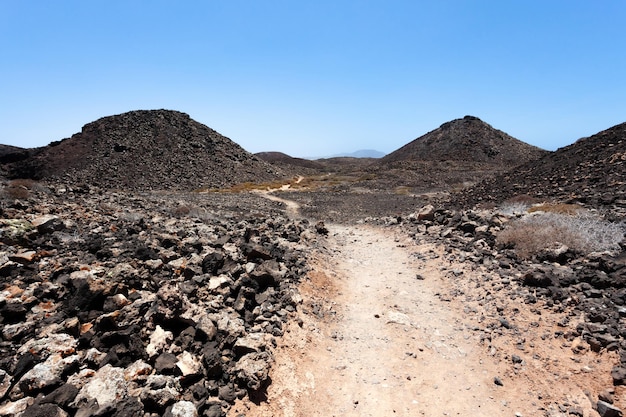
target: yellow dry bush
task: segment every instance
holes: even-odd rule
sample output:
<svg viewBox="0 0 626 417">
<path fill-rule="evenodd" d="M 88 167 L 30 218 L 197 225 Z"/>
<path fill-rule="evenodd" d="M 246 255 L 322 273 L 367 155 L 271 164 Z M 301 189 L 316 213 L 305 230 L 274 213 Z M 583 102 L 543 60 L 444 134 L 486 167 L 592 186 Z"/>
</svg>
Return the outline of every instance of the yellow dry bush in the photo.
<svg viewBox="0 0 626 417">
<path fill-rule="evenodd" d="M 528 213 L 540 212 L 553 213 L 573 215 L 577 214 L 584 208 L 581 206 L 576 204 L 554 203 L 547 203 L 533 206 L 528 209 Z"/>
<path fill-rule="evenodd" d="M 626 229 L 624 224 L 612 223 L 591 214 L 581 214 L 573 215 L 551 212 L 537 212 L 512 221 L 497 235 L 496 240 L 501 245 L 513 247 L 517 255 L 522 258 L 528 259 L 546 249 L 551 248 L 559 244 L 565 245 L 571 249 L 581 253 L 588 253 L 598 251 L 607 251 L 619 249 L 619 244 L 624 238 L 624 234 Z"/>
</svg>

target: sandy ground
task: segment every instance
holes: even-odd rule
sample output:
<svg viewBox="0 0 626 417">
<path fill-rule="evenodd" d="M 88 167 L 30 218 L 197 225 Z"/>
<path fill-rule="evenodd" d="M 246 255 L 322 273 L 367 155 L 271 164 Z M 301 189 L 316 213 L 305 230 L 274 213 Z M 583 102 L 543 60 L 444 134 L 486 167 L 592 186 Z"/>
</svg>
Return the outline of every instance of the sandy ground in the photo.
<svg viewBox="0 0 626 417">
<path fill-rule="evenodd" d="M 444 255 L 444 248 L 431 243 L 418 244 L 381 227 L 331 225 L 326 249 L 318 257 L 315 268 L 301 287 L 304 302 L 299 311 L 299 319 L 290 326 L 274 352 L 276 360 L 266 400 L 258 403 L 243 401 L 231 409 L 230 416 L 266 417 L 345 416 L 562 416 L 572 415 L 596 416 L 593 406 L 598 392 L 611 387 L 610 369 L 617 360 L 610 352 L 599 355 L 592 352 L 580 340 L 568 341 L 553 336 L 563 315 L 536 306 L 531 310 L 520 302 L 494 294 L 479 285 L 481 271 L 466 264 L 451 264 Z M 500 326 L 494 310 L 511 320 L 508 327 Z M 620 405 L 618 392 L 615 404 Z"/>
</svg>

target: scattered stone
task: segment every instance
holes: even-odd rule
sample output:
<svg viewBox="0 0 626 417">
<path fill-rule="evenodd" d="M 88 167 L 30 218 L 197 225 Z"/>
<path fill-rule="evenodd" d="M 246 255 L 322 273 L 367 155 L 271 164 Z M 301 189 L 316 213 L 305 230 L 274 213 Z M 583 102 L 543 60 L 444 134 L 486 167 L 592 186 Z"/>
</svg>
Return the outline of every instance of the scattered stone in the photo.
<svg viewBox="0 0 626 417">
<path fill-rule="evenodd" d="M 259 390 L 264 383 L 268 380 L 270 367 L 272 359 L 268 352 L 259 352 L 245 355 L 238 361 L 234 369 L 237 373 L 238 379 L 242 381 L 248 389 Z"/>
<path fill-rule="evenodd" d="M 113 367 L 110 365 L 106 365 L 98 370 L 92 378 L 82 387 L 71 405 L 73 408 L 82 409 L 93 409 L 93 404 L 97 404 L 96 410 L 104 410 L 110 408 L 114 408 L 116 403 L 128 396 L 128 383 L 125 378 L 124 373 L 124 369 Z"/>
<path fill-rule="evenodd" d="M 598 401 L 596 405 L 596 410 L 601 417 L 622 417 L 623 415 L 622 411 L 618 408 L 613 406 L 613 405 L 603 401 Z"/>
<path fill-rule="evenodd" d="M 64 410 L 55 404 L 47 403 L 36 403 L 26 409 L 19 417 L 67 417 L 69 414 Z"/>
<path fill-rule="evenodd" d="M 164 417 L 198 417 L 198 412 L 195 406 L 192 402 L 188 401 L 180 401 L 173 404 L 169 410 L 164 414 Z"/>
</svg>

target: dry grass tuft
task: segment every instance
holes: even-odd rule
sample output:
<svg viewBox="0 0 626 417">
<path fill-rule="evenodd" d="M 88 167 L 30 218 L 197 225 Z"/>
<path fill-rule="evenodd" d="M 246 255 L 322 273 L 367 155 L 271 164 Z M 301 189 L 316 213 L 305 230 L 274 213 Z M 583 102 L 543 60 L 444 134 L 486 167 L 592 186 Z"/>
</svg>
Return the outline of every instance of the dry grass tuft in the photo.
<svg viewBox="0 0 626 417">
<path fill-rule="evenodd" d="M 504 201 L 504 204 L 519 204 L 517 203 L 524 204 L 530 206 L 531 206 L 540 202 L 537 198 L 529 196 L 529 195 L 524 194 L 522 195 L 517 195 L 508 199 Z"/>
<path fill-rule="evenodd" d="M 6 198 L 11 199 L 26 200 L 31 196 L 31 192 L 36 191 L 42 191 L 43 187 L 37 182 L 31 179 L 16 179 L 10 181 L 2 190 L 2 195 Z"/>
<path fill-rule="evenodd" d="M 531 258 L 542 251 L 552 248 L 558 245 L 564 245 L 577 252 L 586 254 L 592 252 L 618 250 L 619 244 L 624 238 L 626 228 L 624 224 L 611 223 L 597 216 L 586 214 L 569 215 L 564 212 L 537 212 L 536 214 L 528 215 L 512 222 L 502 231 L 497 235 L 497 244 L 513 247 L 518 256 L 525 259 Z"/>
<path fill-rule="evenodd" d="M 399 186 L 394 189 L 394 193 L 398 195 L 409 195 L 410 193 L 410 188 L 406 186 Z"/>
<path fill-rule="evenodd" d="M 583 207 L 579 205 L 575 204 L 556 203 L 552 203 L 548 204 L 545 203 L 543 204 L 533 206 L 528 209 L 528 213 L 541 212 L 563 214 L 571 215 L 575 215 L 582 211 Z"/>
</svg>

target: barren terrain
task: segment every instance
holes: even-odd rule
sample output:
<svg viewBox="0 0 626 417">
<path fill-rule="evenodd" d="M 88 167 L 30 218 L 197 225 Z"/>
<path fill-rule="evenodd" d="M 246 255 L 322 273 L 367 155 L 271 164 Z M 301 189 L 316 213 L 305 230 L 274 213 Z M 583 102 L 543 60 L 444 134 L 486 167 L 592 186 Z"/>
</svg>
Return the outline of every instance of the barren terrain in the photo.
<svg viewBox="0 0 626 417">
<path fill-rule="evenodd" d="M 486 288 L 475 284 L 481 279 L 480 272 L 449 260 L 442 245 L 416 241 L 391 230 L 377 226 L 345 226 L 333 225 L 324 249 L 301 289 L 305 301 L 300 313 L 301 321 L 290 326 L 278 346 L 266 401 L 255 404 L 248 400 L 238 403 L 228 415 L 253 417 L 288 416 L 476 415 L 526 415 L 597 415 L 593 408 L 597 394 L 612 386 L 610 370 L 618 360 L 614 354 L 597 355 L 584 348 L 576 349 L 586 343 L 579 340 L 569 343 L 554 336 L 564 315 L 546 310 L 533 314 L 500 292 L 485 301 Z M 488 310 L 493 306 L 511 315 L 511 321 L 484 337 L 488 323 L 499 320 Z"/>
<path fill-rule="evenodd" d="M 386 159 L 334 158 L 312 162 L 270 153 L 261 159 L 183 113 L 160 110 L 130 112 L 92 122 L 71 138 L 38 149 L 1 148 L 0 155 L 0 416 L 208 417 L 446 415 L 503 416 L 623 416 L 626 375 L 626 216 L 624 195 L 625 123 L 544 156 L 474 117 L 452 121 L 404 146 Z M 512 163 L 535 160 L 512 169 Z"/>
</svg>

